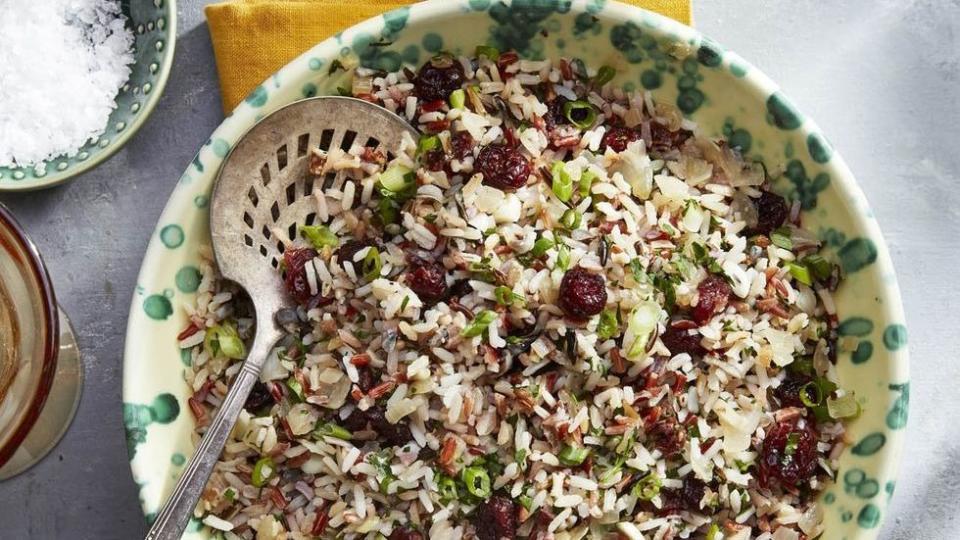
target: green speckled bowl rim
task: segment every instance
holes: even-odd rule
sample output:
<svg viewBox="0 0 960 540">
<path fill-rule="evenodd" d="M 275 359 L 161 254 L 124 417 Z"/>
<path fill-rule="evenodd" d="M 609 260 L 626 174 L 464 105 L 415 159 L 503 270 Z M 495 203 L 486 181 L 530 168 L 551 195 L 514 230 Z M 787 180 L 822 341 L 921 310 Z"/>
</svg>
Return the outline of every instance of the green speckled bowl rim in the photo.
<svg viewBox="0 0 960 540">
<path fill-rule="evenodd" d="M 205 211 L 214 174 L 233 143 L 257 120 L 282 105 L 317 92 L 315 81 L 323 81 L 326 92 L 333 83 L 319 75 L 329 61 L 348 53 L 348 38 L 397 34 L 410 21 L 421 34 L 436 36 L 440 28 L 480 5 L 486 10 L 490 0 L 431 0 L 366 20 L 320 43 L 268 78 L 216 129 L 181 178 L 164 211 L 146 253 L 131 304 L 125 348 L 123 384 L 124 420 L 132 472 L 149 522 L 172 487 L 191 449 L 192 421 L 184 402 L 187 391 L 180 375 L 184 367 L 174 337 L 186 324 L 186 317 L 173 304 L 191 300 L 197 281 L 197 254 L 187 251 L 208 240 Z M 766 123 L 789 133 L 781 138 L 800 140 L 817 168 L 828 175 L 827 203 L 839 209 L 823 219 L 842 228 L 836 247 L 841 258 L 851 257 L 850 272 L 861 272 L 840 290 L 856 291 L 856 297 L 837 304 L 843 317 L 845 310 L 857 314 L 841 323 L 841 333 L 861 339 L 868 357 L 878 343 L 867 373 L 863 373 L 861 349 L 840 359 L 841 382 L 858 388 L 868 384 L 865 413 L 851 425 L 852 447 L 842 455 L 840 477 L 823 496 L 828 530 L 824 539 L 869 540 L 878 536 L 885 508 L 894 491 L 896 471 L 902 448 L 909 401 L 908 358 L 902 303 L 888 250 L 863 194 L 840 155 L 832 150 L 813 120 L 799 114 L 773 82 L 753 66 L 685 25 L 639 8 L 601 0 L 576 0 L 572 14 L 602 13 L 603 21 L 650 31 L 658 38 L 695 44 L 695 56 L 703 65 L 728 68 L 741 83 L 734 87 L 749 98 L 751 106 L 766 104 Z M 803 183 L 797 181 L 797 195 L 802 198 L 825 188 L 802 175 Z M 196 520 L 184 538 L 209 538 Z M 561 14 L 572 10 L 568 1 L 543 1 L 562 6 Z M 844 243 L 844 233 L 855 233 L 856 237 Z M 787 158 L 794 152 L 788 141 Z"/>
<path fill-rule="evenodd" d="M 127 143 L 140 129 L 146 122 L 162 96 L 173 64 L 177 33 L 177 0 L 165 0 L 167 7 L 167 20 L 164 30 L 166 34 L 163 59 L 160 63 L 151 95 L 144 102 L 134 119 L 119 136 L 111 139 L 108 145 L 86 161 L 71 166 L 65 171 L 56 171 L 51 165 L 64 157 L 59 156 L 47 161 L 49 165 L 47 174 L 43 177 L 18 180 L 11 180 L 7 178 L 0 180 L 0 192 L 25 192 L 43 189 L 62 184 L 98 166 L 109 159 Z M 107 129 L 113 123 L 108 120 Z"/>
</svg>

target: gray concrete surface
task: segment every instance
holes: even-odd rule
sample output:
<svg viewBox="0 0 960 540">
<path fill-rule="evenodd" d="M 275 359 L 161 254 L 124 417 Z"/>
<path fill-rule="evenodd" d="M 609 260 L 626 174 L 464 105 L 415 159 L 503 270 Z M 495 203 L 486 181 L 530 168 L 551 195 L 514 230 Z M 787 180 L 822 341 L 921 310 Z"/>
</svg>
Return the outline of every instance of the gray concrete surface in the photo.
<svg viewBox="0 0 960 540">
<path fill-rule="evenodd" d="M 890 244 L 906 304 L 912 359 L 912 400 L 908 442 L 895 496 L 881 535 L 883 539 L 957 539 L 960 487 L 960 441 L 951 424 L 960 414 L 956 386 L 960 379 L 960 333 L 958 267 L 960 263 L 960 151 L 956 150 L 960 134 L 960 4 L 953 0 L 865 0 L 838 2 L 807 0 L 746 0 L 733 2 L 695 1 L 695 25 L 724 45 L 739 52 L 780 83 L 802 110 L 815 117 L 859 178 Z M 172 77 L 156 112 L 140 133 L 111 161 L 65 186 L 34 194 L 0 196 L 13 209 L 45 254 L 61 300 L 76 325 L 87 366 L 87 385 L 76 421 L 59 447 L 43 462 L 19 478 L 0 484 L 0 539 L 140 539 L 145 531 L 127 461 L 121 422 L 121 356 L 128 306 L 146 243 L 177 177 L 222 118 L 212 51 L 201 9 L 206 0 L 179 0 L 180 33 Z"/>
</svg>

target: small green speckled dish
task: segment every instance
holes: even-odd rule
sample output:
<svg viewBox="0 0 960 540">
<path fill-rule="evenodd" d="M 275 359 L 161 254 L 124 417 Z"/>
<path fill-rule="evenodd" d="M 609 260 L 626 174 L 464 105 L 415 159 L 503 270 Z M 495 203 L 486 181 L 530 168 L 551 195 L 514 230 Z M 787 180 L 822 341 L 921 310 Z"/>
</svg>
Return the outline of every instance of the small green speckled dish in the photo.
<svg viewBox="0 0 960 540">
<path fill-rule="evenodd" d="M 117 108 L 111 113 L 102 136 L 89 141 L 72 156 L 60 156 L 43 162 L 43 166 L 35 165 L 13 168 L 0 166 L 0 191 L 29 191 L 58 185 L 104 162 L 118 150 L 139 130 L 151 113 L 163 92 L 173 61 L 176 32 L 176 0 L 121 0 L 121 8 L 135 37 L 134 48 L 135 59 L 129 80 L 120 90 L 116 98 Z"/>
<path fill-rule="evenodd" d="M 873 215 L 852 174 L 813 121 L 799 112 L 771 80 L 738 56 L 690 28 L 646 11 L 606 0 L 434 0 L 384 14 L 353 27 L 315 46 L 258 86 L 209 139 L 185 171 L 164 212 L 146 254 L 131 307 L 125 351 L 123 399 L 130 462 L 145 514 L 151 520 L 192 452 L 193 419 L 186 404 L 190 393 L 182 378 L 188 360 L 179 351 L 176 336 L 188 323 L 182 306 L 191 303 L 199 282 L 198 247 L 209 242 L 208 197 L 220 164 L 238 138 L 260 118 L 284 104 L 312 95 L 335 94 L 341 75 L 329 73 L 336 60 L 392 70 L 404 63 L 418 64 L 437 51 L 470 52 L 482 42 L 532 58 L 577 56 L 594 66 L 608 64 L 617 68 L 617 82 L 627 89 L 648 89 L 657 100 L 674 103 L 708 135 L 725 138 L 772 171 L 784 171 L 775 184 L 778 191 L 802 203 L 804 224 L 816 232 L 841 263 L 847 276 L 836 295 L 841 333 L 853 345 L 838 357 L 838 371 L 843 387 L 855 391 L 864 413 L 849 425 L 849 448 L 842 454 L 838 479 L 822 496 L 828 540 L 867 540 L 876 538 L 895 484 L 895 471 L 904 437 L 909 397 L 907 339 L 899 292 L 888 252 Z M 186 538 L 205 539 L 213 536 L 194 520 Z"/>
</svg>

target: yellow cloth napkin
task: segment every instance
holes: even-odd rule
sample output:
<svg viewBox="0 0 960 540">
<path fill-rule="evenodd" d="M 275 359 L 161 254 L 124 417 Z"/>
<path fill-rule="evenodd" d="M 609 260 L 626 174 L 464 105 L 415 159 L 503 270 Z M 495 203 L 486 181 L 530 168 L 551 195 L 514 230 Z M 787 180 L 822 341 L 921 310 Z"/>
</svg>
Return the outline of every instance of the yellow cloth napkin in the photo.
<svg viewBox="0 0 960 540">
<path fill-rule="evenodd" d="M 230 112 L 254 88 L 273 73 L 316 43 L 354 24 L 379 14 L 415 2 L 400 0 L 234 0 L 206 6 L 205 10 L 216 58 L 224 112 Z M 668 16 L 686 24 L 690 24 L 691 14 L 690 0 L 626 0 L 627 2 Z"/>
</svg>

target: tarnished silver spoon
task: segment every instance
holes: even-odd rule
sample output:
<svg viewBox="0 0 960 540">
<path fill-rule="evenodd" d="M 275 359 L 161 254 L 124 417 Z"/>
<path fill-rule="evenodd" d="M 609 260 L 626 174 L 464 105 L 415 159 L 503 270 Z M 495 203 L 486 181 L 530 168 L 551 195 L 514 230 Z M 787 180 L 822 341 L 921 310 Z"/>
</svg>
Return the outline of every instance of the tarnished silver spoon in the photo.
<svg viewBox="0 0 960 540">
<path fill-rule="evenodd" d="M 283 289 L 279 268 L 286 242 L 275 234 L 282 232 L 288 242 L 295 239 L 299 225 L 315 224 L 317 207 L 314 191 L 326 189 L 343 181 L 336 172 L 317 179 L 307 171 L 312 147 L 324 150 L 337 147 L 347 150 L 354 144 L 380 149 L 390 159 L 399 150 L 404 131 L 417 134 L 403 119 L 376 105 L 358 99 L 342 97 L 316 97 L 292 103 L 266 116 L 240 139 L 222 165 L 212 195 L 210 218 L 212 245 L 221 274 L 247 291 L 254 305 L 257 323 L 255 337 L 249 353 L 217 413 L 145 538 L 149 540 L 179 540 L 193 512 L 251 389 L 258 378 L 265 358 L 283 333 L 274 320 L 274 314 L 291 303 Z"/>
</svg>

